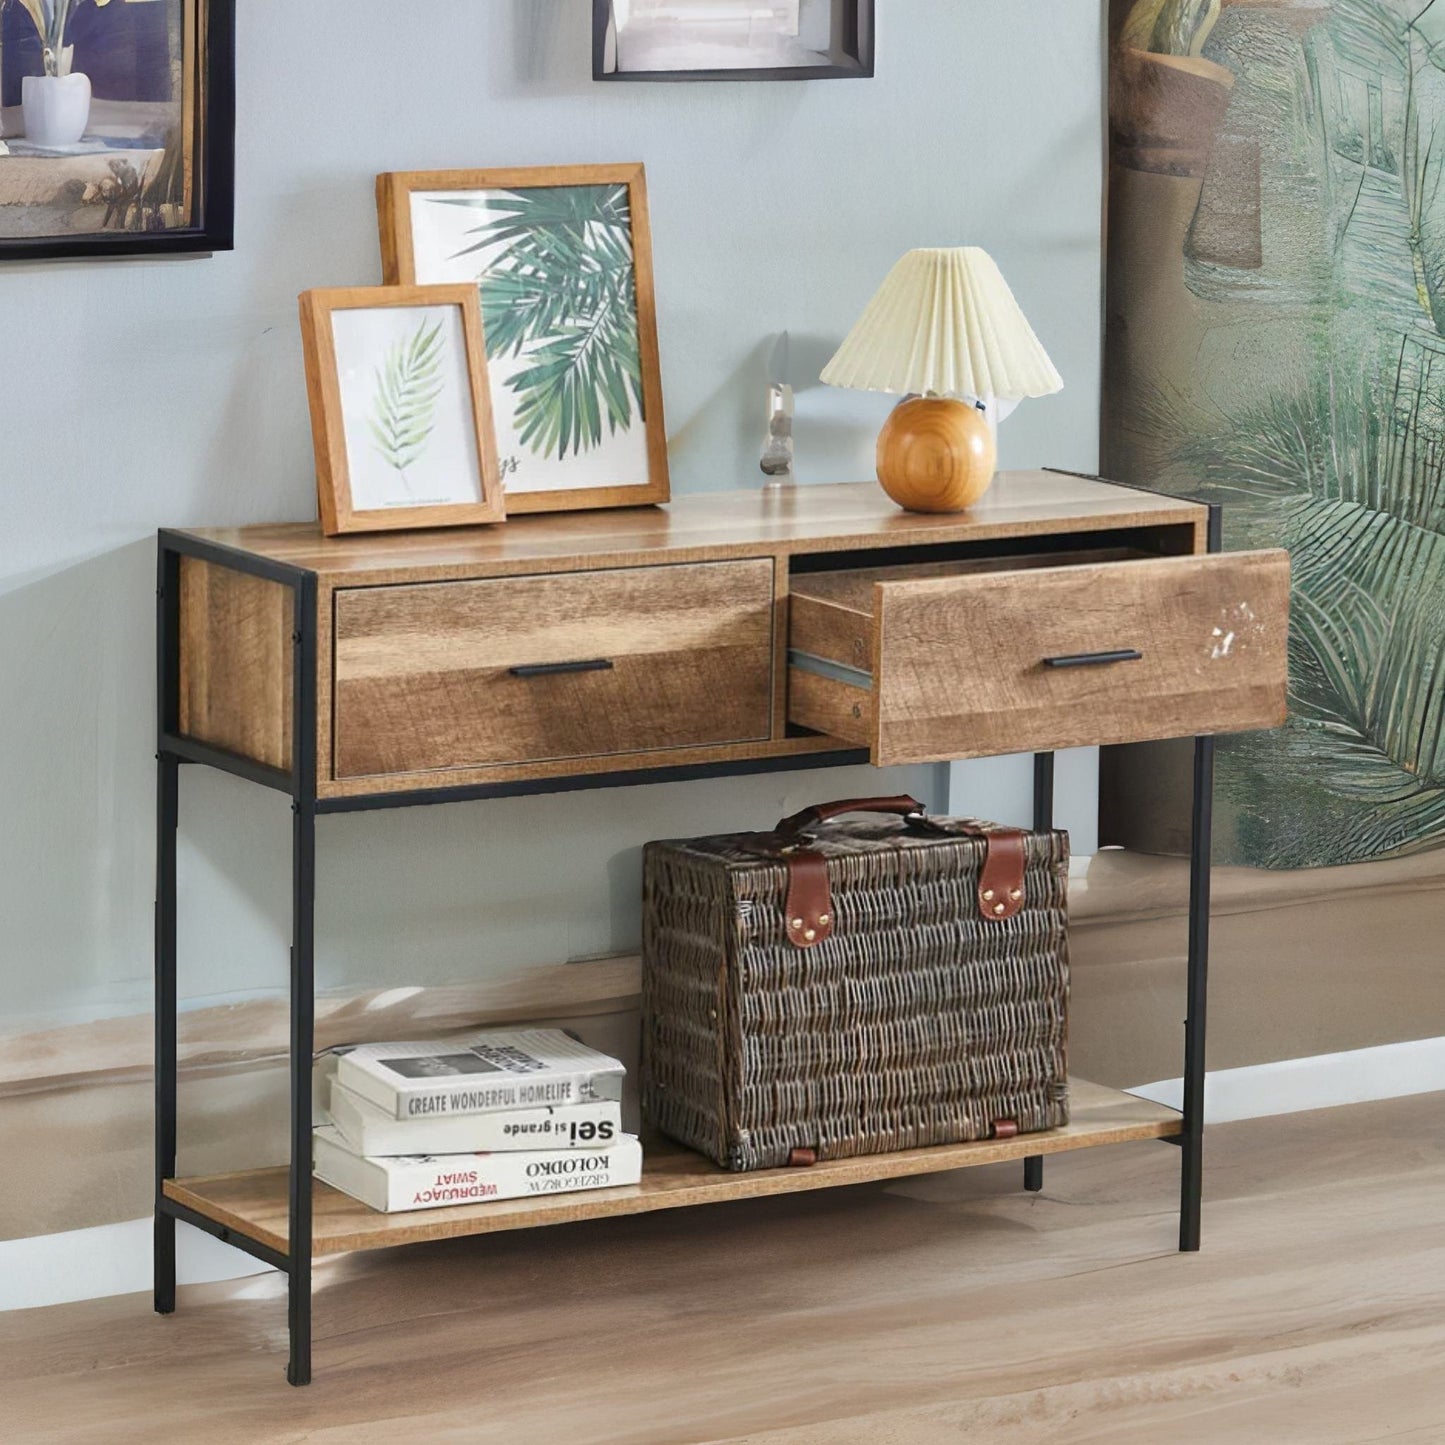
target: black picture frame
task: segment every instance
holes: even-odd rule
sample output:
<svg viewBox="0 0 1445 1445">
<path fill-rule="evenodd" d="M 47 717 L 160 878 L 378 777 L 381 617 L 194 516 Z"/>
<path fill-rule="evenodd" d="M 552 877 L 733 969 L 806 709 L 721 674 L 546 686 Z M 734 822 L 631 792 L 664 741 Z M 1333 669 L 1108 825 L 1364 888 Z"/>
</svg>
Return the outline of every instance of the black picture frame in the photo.
<svg viewBox="0 0 1445 1445">
<path fill-rule="evenodd" d="M 153 231 L 120 231 L 19 239 L 0 237 L 0 261 L 150 256 L 207 253 L 231 250 L 234 246 L 235 57 L 235 0 L 196 0 L 201 34 L 195 117 L 201 139 L 196 225 Z"/>
<path fill-rule="evenodd" d="M 607 46 L 613 19 L 613 0 L 593 0 L 592 68 L 594 81 L 654 82 L 659 81 L 794 81 L 828 79 L 872 78 L 874 74 L 874 38 L 875 0 L 844 0 L 843 60 L 832 64 L 759 68 L 726 68 L 671 71 L 624 71 L 607 68 Z"/>
</svg>

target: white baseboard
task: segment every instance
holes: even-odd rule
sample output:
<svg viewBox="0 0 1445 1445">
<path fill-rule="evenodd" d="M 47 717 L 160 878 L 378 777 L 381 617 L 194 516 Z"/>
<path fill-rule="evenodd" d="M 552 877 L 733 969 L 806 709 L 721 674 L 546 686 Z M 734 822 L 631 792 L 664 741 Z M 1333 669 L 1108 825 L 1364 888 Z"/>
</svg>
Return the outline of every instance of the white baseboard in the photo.
<svg viewBox="0 0 1445 1445">
<path fill-rule="evenodd" d="M 106 1225 L 0 1242 L 0 1310 L 22 1309 L 151 1290 L 152 1224 L 150 1217 Z M 180 1284 L 207 1283 L 271 1272 L 271 1267 L 183 1222 L 177 1226 L 177 1276 Z"/>
<path fill-rule="evenodd" d="M 1206 1120 L 1218 1123 L 1445 1090 L 1445 1037 L 1441 1037 L 1213 1072 L 1206 1081 Z M 20 1309 L 150 1290 L 152 1223 L 149 1218 L 67 1232 L 0 1242 L 0 1310 Z M 178 1280 L 184 1284 L 217 1282 L 273 1272 L 271 1268 L 187 1225 L 177 1225 Z M 1132 1092 L 1178 1108 L 1183 1081 L 1176 1079 L 1139 1086 Z"/>
<path fill-rule="evenodd" d="M 1214 1124 L 1445 1090 L 1445 1037 L 1432 1038 L 1212 1072 L 1206 1078 L 1205 1120 Z M 1182 1079 L 1173 1079 L 1135 1087 L 1130 1091 L 1173 1108 L 1181 1107 Z"/>
</svg>

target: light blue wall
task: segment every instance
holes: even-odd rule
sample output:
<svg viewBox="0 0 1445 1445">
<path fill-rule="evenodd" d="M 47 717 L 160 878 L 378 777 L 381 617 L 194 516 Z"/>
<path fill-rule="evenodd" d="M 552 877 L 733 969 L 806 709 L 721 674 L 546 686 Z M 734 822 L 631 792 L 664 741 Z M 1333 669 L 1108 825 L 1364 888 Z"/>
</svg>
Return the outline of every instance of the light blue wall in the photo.
<svg viewBox="0 0 1445 1445">
<path fill-rule="evenodd" d="M 0 1030 L 148 1007 L 152 884 L 152 533 L 157 526 L 310 518 L 315 512 L 294 296 L 306 287 L 379 280 L 371 179 L 377 170 L 643 159 L 649 172 L 663 374 L 676 491 L 757 485 L 764 359 L 771 336 L 790 328 L 797 363 L 815 372 L 898 255 L 912 245 L 978 243 L 993 252 L 1068 383 L 1062 395 L 1023 406 L 1002 432 L 1003 464 L 1093 467 L 1097 452 L 1102 60 L 1098 6 L 1076 0 L 878 0 L 878 78 L 865 82 L 594 85 L 589 76 L 589 0 L 350 0 L 346 5 L 244 0 L 239 21 L 237 250 L 206 260 L 0 266 Z M 421 810 L 322 822 L 320 981 L 427 982 L 628 946 L 636 940 L 637 844 L 646 837 L 761 824 L 817 796 L 911 785 L 942 807 L 949 791 L 940 770 L 909 769 L 895 776 L 808 774 Z M 183 992 L 205 998 L 278 986 L 284 977 L 288 818 L 284 801 L 198 770 L 183 786 Z M 812 388 L 799 395 L 798 471 L 805 481 L 865 478 L 886 399 Z"/>
</svg>

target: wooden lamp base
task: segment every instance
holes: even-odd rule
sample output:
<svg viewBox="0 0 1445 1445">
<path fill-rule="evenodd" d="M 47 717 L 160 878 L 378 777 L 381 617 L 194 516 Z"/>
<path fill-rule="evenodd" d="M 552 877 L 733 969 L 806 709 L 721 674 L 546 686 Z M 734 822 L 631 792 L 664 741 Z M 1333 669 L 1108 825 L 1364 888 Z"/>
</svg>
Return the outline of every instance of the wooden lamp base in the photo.
<svg viewBox="0 0 1445 1445">
<path fill-rule="evenodd" d="M 996 469 L 997 456 L 995 436 L 983 413 L 967 403 L 953 398 L 919 397 L 901 402 L 889 416 L 878 436 L 876 455 L 878 480 L 889 497 L 906 510 L 931 513 L 961 511 L 975 503 L 989 487 Z"/>
</svg>

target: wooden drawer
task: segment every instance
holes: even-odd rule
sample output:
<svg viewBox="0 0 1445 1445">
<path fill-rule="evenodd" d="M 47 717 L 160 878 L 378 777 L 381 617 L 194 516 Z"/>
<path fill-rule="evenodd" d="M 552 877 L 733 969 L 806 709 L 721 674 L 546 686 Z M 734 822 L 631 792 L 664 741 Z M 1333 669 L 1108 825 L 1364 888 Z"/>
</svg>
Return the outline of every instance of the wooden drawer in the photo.
<svg viewBox="0 0 1445 1445">
<path fill-rule="evenodd" d="M 767 739 L 771 732 L 773 561 L 760 559 L 338 590 L 335 602 L 334 762 L 337 779 L 716 745 Z"/>
<path fill-rule="evenodd" d="M 976 564 L 962 563 L 795 576 L 791 585 L 788 716 L 794 723 L 871 748 L 874 764 L 889 765 L 1273 727 L 1285 720 L 1289 561 L 1283 550 L 1129 560 L 1082 559 L 1063 566 L 1056 557 Z"/>
</svg>

